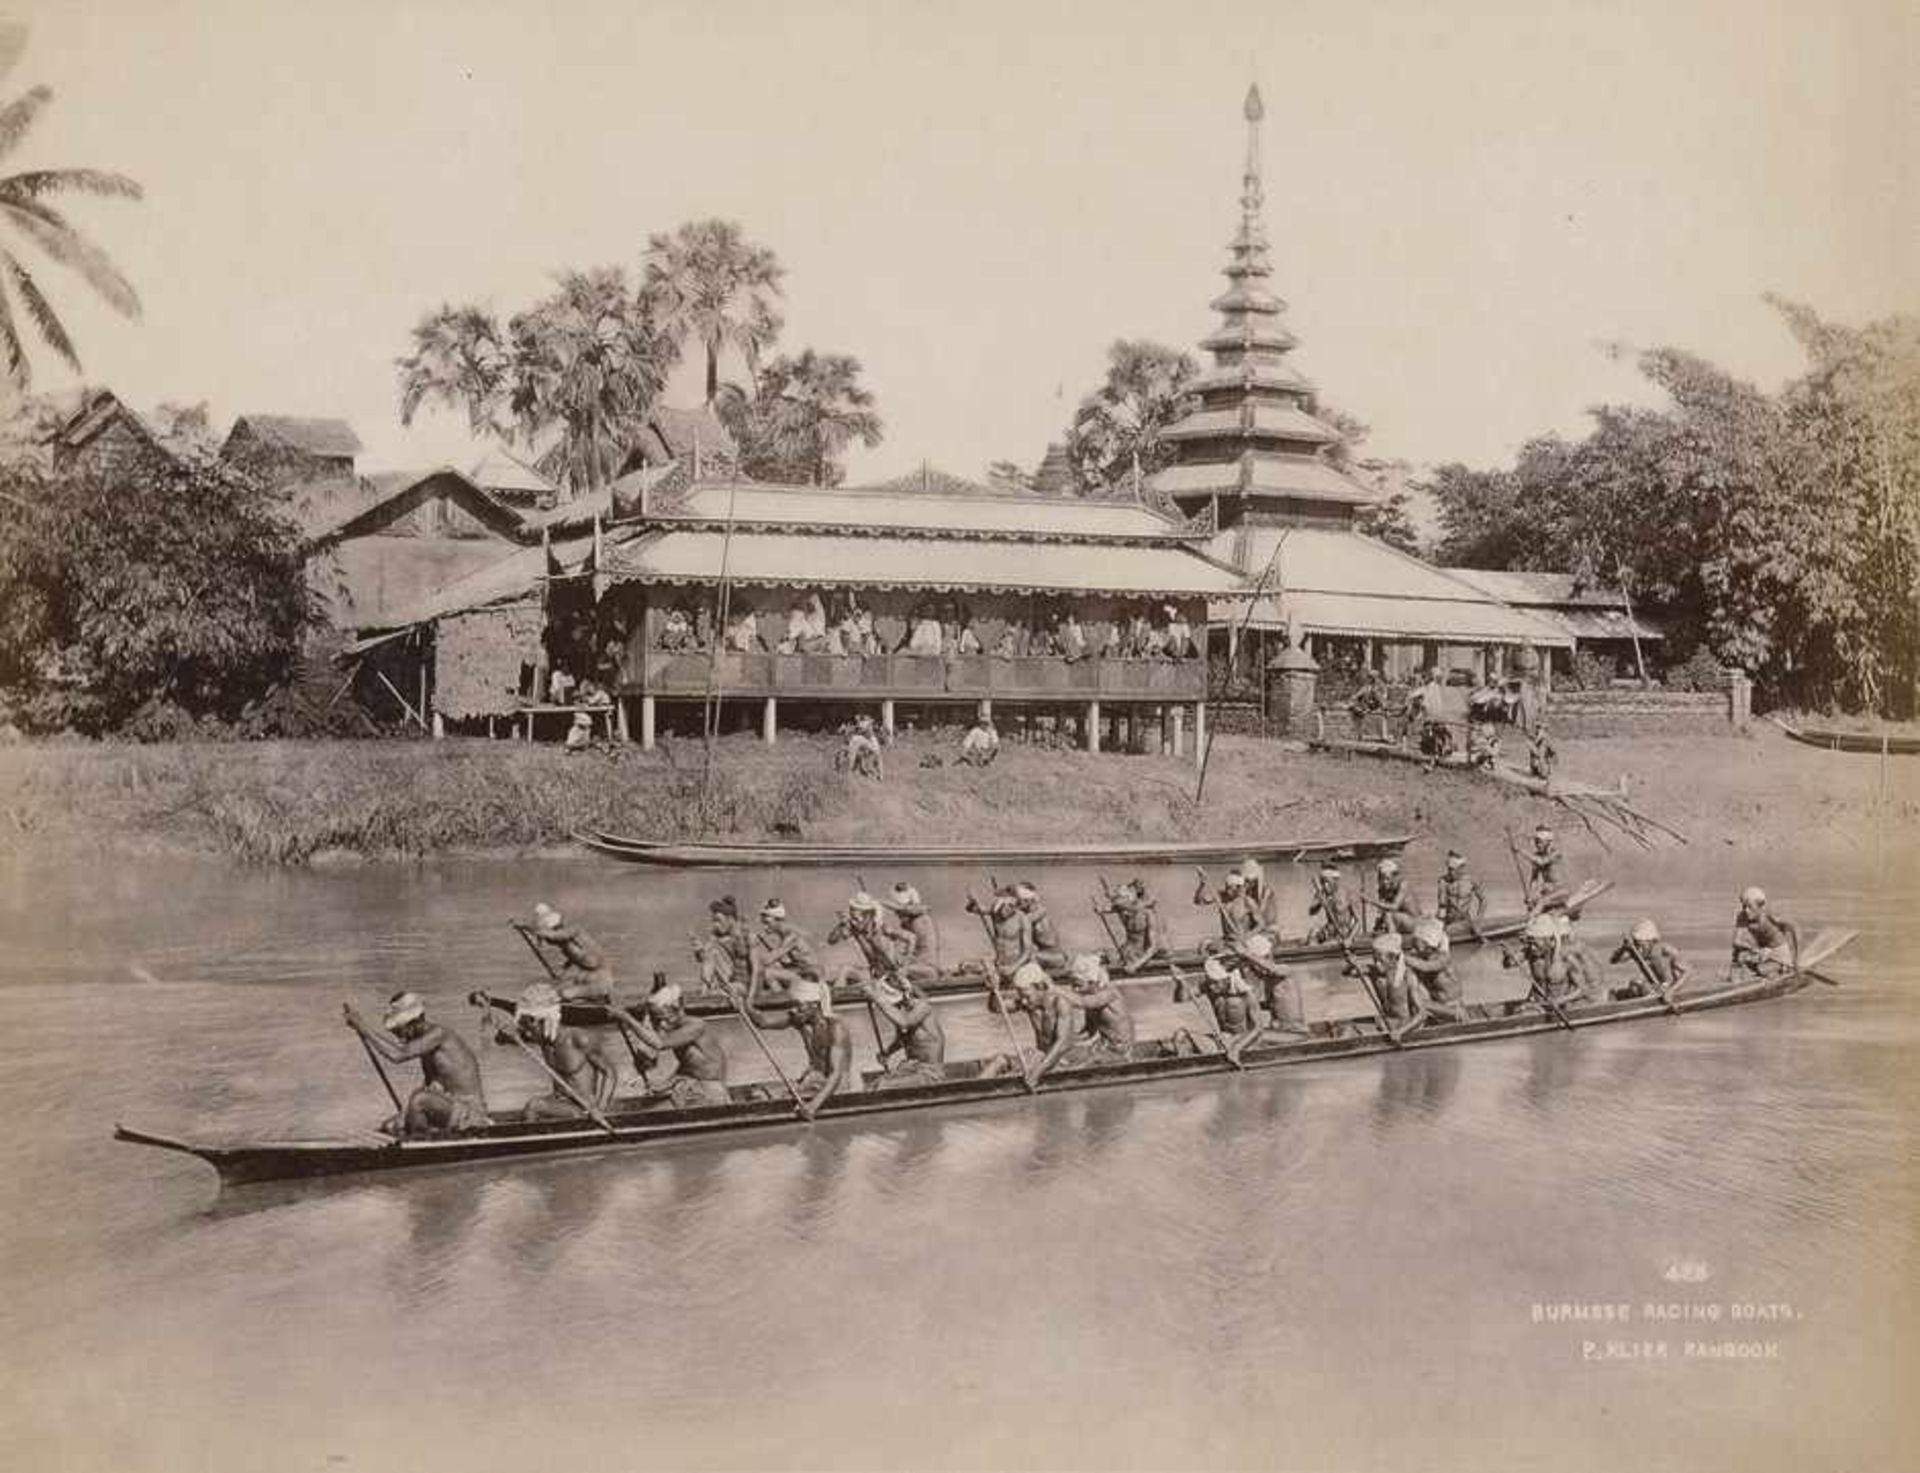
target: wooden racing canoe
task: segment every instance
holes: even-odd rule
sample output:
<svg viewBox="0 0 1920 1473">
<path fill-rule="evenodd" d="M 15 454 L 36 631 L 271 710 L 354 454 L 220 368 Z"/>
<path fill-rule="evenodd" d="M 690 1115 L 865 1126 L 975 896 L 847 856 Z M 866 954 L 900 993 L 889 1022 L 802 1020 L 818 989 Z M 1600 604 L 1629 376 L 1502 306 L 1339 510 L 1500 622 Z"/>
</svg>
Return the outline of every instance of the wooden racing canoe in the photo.
<svg viewBox="0 0 1920 1473">
<path fill-rule="evenodd" d="M 627 862 L 682 868 L 799 867 L 888 868 L 899 866 L 1049 864 L 1108 864 L 1120 866 L 1230 862 L 1249 857 L 1271 862 L 1294 863 L 1362 860 L 1401 853 L 1412 835 L 1176 842 L 1155 841 L 1101 844 L 954 846 L 831 845 L 794 841 L 747 841 L 732 843 L 655 841 L 592 830 L 575 833 L 576 841 L 602 854 Z"/>
<path fill-rule="evenodd" d="M 1859 754 L 1904 755 L 1920 754 L 1920 735 L 1847 731 L 1834 729 L 1798 727 L 1779 718 L 1769 716 L 1770 720 L 1795 741 L 1824 750 Z"/>
<path fill-rule="evenodd" d="M 615 1106 L 608 1116 L 611 1133 L 588 1121 L 498 1122 L 467 1134 L 404 1140 L 377 1138 L 195 1141 L 117 1124 L 114 1139 L 189 1154 L 214 1168 L 225 1186 L 605 1150 L 680 1140 L 727 1137 L 796 1128 L 794 1103 L 776 1083 L 732 1086 L 730 1103 L 683 1110 L 634 1102 Z M 1240 1062 L 1248 1071 L 1511 1038 L 1631 1022 L 1648 1022 L 1781 997 L 1808 986 L 1809 973 L 1799 972 L 1688 989 L 1668 1002 L 1656 997 L 1567 1005 L 1556 1016 L 1526 1002 L 1474 1004 L 1463 1022 L 1425 1024 L 1395 1041 L 1371 1018 L 1317 1022 L 1304 1037 L 1246 1049 Z M 949 1077 L 940 1083 L 843 1093 L 825 1102 L 820 1121 L 1021 1100 L 1028 1094 L 1018 1074 L 981 1077 L 979 1060 L 949 1065 Z M 1215 1050 L 1180 1056 L 1143 1043 L 1134 1059 L 1050 1074 L 1036 1092 L 1051 1094 L 1235 1073 L 1234 1067 Z"/>
</svg>

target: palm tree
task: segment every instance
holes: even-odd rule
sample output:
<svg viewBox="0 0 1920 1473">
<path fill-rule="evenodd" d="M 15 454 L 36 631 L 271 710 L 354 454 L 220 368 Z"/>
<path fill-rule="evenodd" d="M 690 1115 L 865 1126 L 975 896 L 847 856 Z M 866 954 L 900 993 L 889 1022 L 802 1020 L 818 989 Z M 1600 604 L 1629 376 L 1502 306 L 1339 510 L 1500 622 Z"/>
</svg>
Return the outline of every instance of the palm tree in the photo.
<svg viewBox="0 0 1920 1473">
<path fill-rule="evenodd" d="M 724 348 L 739 351 L 751 373 L 757 373 L 760 354 L 774 343 L 783 324 L 774 305 L 784 271 L 772 251 L 747 242 L 737 222 L 711 219 L 682 224 L 673 235 L 651 234 L 644 257 L 643 300 L 664 329 L 679 343 L 691 338 L 701 344 L 706 356 L 706 402 L 711 405 L 720 391 L 719 358 Z"/>
<path fill-rule="evenodd" d="M 407 426 L 421 407 L 428 404 L 465 411 L 472 434 L 509 438 L 498 416 L 507 402 L 512 363 L 498 325 L 490 313 L 477 306 L 444 306 L 422 318 L 413 330 L 414 352 L 396 360 L 401 382 L 401 420 Z"/>
<path fill-rule="evenodd" d="M 562 273 L 558 291 L 511 321 L 513 374 L 507 403 L 526 442 L 555 436 L 538 463 L 542 473 L 564 481 L 577 492 L 596 490 L 614 478 L 677 358 L 678 342 L 659 328 L 634 295 L 619 267 Z"/>
<path fill-rule="evenodd" d="M 837 485 L 845 473 L 837 458 L 857 439 L 869 449 L 881 444 L 883 429 L 872 392 L 858 382 L 862 365 L 851 355 L 820 353 L 808 348 L 794 358 L 778 357 L 768 363 L 759 377 L 754 416 L 760 430 L 762 455 L 783 473 L 781 477 L 824 486 Z"/>
<path fill-rule="evenodd" d="M 1116 494 L 1130 486 L 1136 468 L 1146 476 L 1172 460 L 1172 448 L 1163 438 L 1163 431 L 1186 413 L 1192 398 L 1185 387 L 1198 371 L 1191 355 L 1147 340 L 1116 340 L 1109 349 L 1109 367 L 1103 384 L 1080 404 L 1068 433 L 1068 451 L 1076 483 L 1084 495 Z"/>
<path fill-rule="evenodd" d="M 77 272 L 118 312 L 132 320 L 140 315 L 139 296 L 104 252 L 88 240 L 48 203 L 50 197 L 71 193 L 139 200 L 144 193 L 138 183 L 121 174 L 89 169 L 43 169 L 10 174 L 0 179 L 0 220 L 52 260 Z M 15 317 L 16 301 L 47 346 L 78 374 L 82 367 L 72 339 L 33 275 L 22 265 L 9 244 L 0 246 L 0 352 L 5 353 L 7 378 L 23 393 L 31 385 L 31 368 Z M 52 99 L 51 89 L 38 85 L 0 109 L 0 160 L 15 151 Z M 0 77 L 8 71 L 24 43 L 24 31 L 16 26 L 0 36 Z"/>
</svg>

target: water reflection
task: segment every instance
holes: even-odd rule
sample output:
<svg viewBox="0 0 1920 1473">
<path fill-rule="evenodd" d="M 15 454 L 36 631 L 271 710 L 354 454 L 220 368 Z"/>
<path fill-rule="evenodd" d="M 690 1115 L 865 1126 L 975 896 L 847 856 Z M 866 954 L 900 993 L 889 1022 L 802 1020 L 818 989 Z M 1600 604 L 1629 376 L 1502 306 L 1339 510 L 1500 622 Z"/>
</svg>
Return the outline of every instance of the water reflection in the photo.
<svg viewBox="0 0 1920 1473">
<path fill-rule="evenodd" d="M 1382 1058 L 1373 1114 L 1376 1125 L 1383 1130 L 1414 1121 L 1434 1122 L 1439 1120 L 1458 1089 L 1463 1066 L 1462 1048 L 1438 1048 L 1409 1051 Z"/>
</svg>

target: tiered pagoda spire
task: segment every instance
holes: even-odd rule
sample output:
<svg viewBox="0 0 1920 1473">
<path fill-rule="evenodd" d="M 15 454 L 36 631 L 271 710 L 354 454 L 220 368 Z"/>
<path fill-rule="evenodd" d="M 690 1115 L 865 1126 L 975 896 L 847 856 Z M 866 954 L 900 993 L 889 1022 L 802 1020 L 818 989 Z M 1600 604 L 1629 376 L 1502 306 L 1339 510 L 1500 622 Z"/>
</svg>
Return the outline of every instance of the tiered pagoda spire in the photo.
<svg viewBox="0 0 1920 1473">
<path fill-rule="evenodd" d="M 1374 498 L 1324 459 L 1323 451 L 1339 439 L 1338 432 L 1314 416 L 1312 384 L 1287 359 L 1297 341 L 1282 320 L 1287 304 L 1267 286 L 1272 270 L 1264 222 L 1260 138 L 1264 107 L 1257 85 L 1250 87 L 1244 105 L 1247 133 L 1239 226 L 1229 245 L 1228 289 L 1209 304 L 1222 317 L 1219 327 L 1201 342 L 1214 364 L 1190 383 L 1200 405 L 1164 433 L 1176 448 L 1176 462 L 1152 476 L 1151 489 L 1191 515 L 1212 505 L 1223 527 L 1243 518 L 1349 523 L 1353 508 Z"/>
</svg>

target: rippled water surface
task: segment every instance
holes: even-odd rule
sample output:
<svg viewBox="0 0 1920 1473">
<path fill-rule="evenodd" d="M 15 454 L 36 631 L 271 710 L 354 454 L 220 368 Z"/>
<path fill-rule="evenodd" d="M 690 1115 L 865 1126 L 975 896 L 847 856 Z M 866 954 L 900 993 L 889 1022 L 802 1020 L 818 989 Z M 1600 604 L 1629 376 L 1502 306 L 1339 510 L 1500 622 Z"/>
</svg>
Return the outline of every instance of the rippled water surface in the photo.
<svg viewBox="0 0 1920 1473">
<path fill-rule="evenodd" d="M 468 988 L 516 989 L 533 965 L 503 919 L 540 896 L 566 903 L 611 943 L 629 980 L 679 962 L 713 885 L 818 913 L 841 893 L 838 878 L 652 875 L 601 863 L 447 864 L 301 874 L 120 859 L 0 870 L 0 1102 L 7 1118 L 0 1238 L 0 1466 L 89 1469 L 504 1469 L 750 1466 L 1859 1469 L 1920 1468 L 1913 1389 L 1919 1184 L 1914 1147 L 1920 979 L 1902 884 L 1773 864 L 1765 878 L 1796 918 L 1864 932 L 1832 969 L 1844 987 L 1715 1014 L 1427 1053 L 762 1134 L 732 1147 L 705 1144 L 221 1196 L 197 1162 L 111 1143 L 114 1120 L 213 1134 L 326 1134 L 372 1125 L 386 1102 L 337 1011 L 410 985 L 464 1030 Z M 1681 856 L 1619 886 L 1595 933 L 1651 908 L 1702 965 L 1718 964 L 1734 876 Z M 537 1092 L 528 1065 L 494 1049 L 483 1053 L 496 1105 Z M 1083 873 L 1048 880 L 1072 938 L 1095 940 Z M 973 949 L 952 877 L 923 875 L 952 951 Z M 993 1049 L 999 1025 L 967 1004 L 950 1021 L 955 1056 Z M 1190 1016 L 1163 995 L 1137 998 L 1148 1035 Z M 1351 988 L 1322 978 L 1305 989 L 1314 1009 L 1355 1010 Z M 1626 1323 L 1565 1319 L 1560 1306 L 1628 1305 Z M 1480 961 L 1467 974 L 1475 997 L 1517 989 Z M 1702 1359 L 1685 1348 L 1727 1341 L 1761 1359 Z M 765 1073 L 745 1039 L 729 1036 L 742 1076 Z M 1649 1321 L 1652 1304 L 1720 1319 Z M 1169 902 L 1191 877 L 1158 876 Z"/>
</svg>

